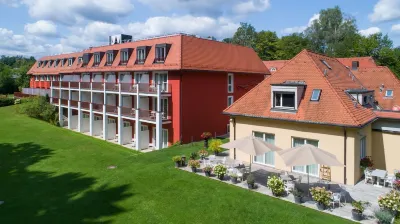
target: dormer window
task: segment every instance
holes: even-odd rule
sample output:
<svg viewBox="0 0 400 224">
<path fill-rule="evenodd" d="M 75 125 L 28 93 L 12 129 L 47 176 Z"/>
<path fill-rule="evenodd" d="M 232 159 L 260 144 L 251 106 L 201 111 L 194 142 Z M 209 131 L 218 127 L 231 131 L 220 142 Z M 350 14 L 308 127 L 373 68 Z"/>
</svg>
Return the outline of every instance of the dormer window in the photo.
<svg viewBox="0 0 400 224">
<path fill-rule="evenodd" d="M 120 65 L 125 65 L 127 64 L 133 49 L 131 48 L 124 48 L 126 49 L 121 49 L 120 52 Z"/>
<path fill-rule="evenodd" d="M 137 49 L 137 53 L 136 64 L 144 64 L 147 56 L 147 47 L 138 47 Z"/>
<path fill-rule="evenodd" d="M 107 58 L 106 65 L 108 66 L 112 65 L 114 58 L 114 54 L 112 52 L 108 52 L 107 54 Z"/>
<path fill-rule="evenodd" d="M 55 67 L 59 66 L 58 65 L 58 60 L 59 62 L 58 58 L 56 61 L 55 59 L 54 66 Z"/>
<path fill-rule="evenodd" d="M 78 57 L 78 65 L 82 64 L 83 60 L 83 58 L 82 57 Z"/>
<path fill-rule="evenodd" d="M 275 84 L 271 84 L 271 110 L 274 111 L 292 112 L 296 112 L 299 104 L 304 92 L 306 85 L 305 81 L 284 81 L 286 82 Z"/>
<path fill-rule="evenodd" d="M 275 67 L 271 67 L 270 70 L 271 72 L 275 72 L 277 69 Z"/>
<path fill-rule="evenodd" d="M 393 90 L 386 90 L 385 97 L 393 97 Z"/>
<path fill-rule="evenodd" d="M 169 44 L 157 44 L 155 48 L 155 63 L 163 63 L 167 57 L 168 51 L 171 45 Z"/>
<path fill-rule="evenodd" d="M 73 58 L 69 58 L 68 61 L 68 65 L 70 68 L 73 64 Z"/>
<path fill-rule="evenodd" d="M 60 59 L 61 67 L 64 67 L 64 59 Z"/>
<path fill-rule="evenodd" d="M 319 101 L 321 92 L 321 89 L 314 89 L 312 92 L 311 101 Z"/>
<path fill-rule="evenodd" d="M 93 66 L 99 66 L 100 62 L 101 58 L 100 60 L 101 56 L 100 58 L 100 53 L 95 53 L 94 56 L 94 62 Z"/>
<path fill-rule="evenodd" d="M 295 109 L 295 93 L 289 92 L 274 92 L 274 108 L 291 109 Z"/>
</svg>

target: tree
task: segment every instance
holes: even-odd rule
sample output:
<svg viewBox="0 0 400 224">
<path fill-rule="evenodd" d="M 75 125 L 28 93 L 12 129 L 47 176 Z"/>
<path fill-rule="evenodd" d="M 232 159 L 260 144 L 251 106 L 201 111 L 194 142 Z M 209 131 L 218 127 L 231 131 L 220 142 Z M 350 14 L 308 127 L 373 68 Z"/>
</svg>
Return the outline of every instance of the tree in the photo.
<svg viewBox="0 0 400 224">
<path fill-rule="evenodd" d="M 254 27 L 250 24 L 246 23 L 240 23 L 240 26 L 235 33 L 232 38 L 232 43 L 248 47 L 250 47 L 254 49 L 254 46 L 257 34 Z"/>
<path fill-rule="evenodd" d="M 10 94 L 17 90 L 15 83 L 15 81 L 12 76 L 11 69 L 9 66 L 2 63 L 0 63 L 0 94 Z"/>
<path fill-rule="evenodd" d="M 310 41 L 304 37 L 304 35 L 300 33 L 296 33 L 286 36 L 284 36 L 278 41 L 277 46 L 277 51 L 276 56 L 277 54 L 277 59 L 287 60 L 292 58 L 300 52 L 301 50 L 310 48 Z"/>
<path fill-rule="evenodd" d="M 257 33 L 254 45 L 255 49 L 255 50 L 258 54 L 259 57 L 263 60 L 273 60 L 277 59 L 276 50 L 277 52 L 277 44 L 279 40 L 279 39 L 276 33 L 271 31 L 260 31 L 262 32 Z"/>
<path fill-rule="evenodd" d="M 227 43 L 232 43 L 232 38 L 225 38 L 221 41 Z"/>
</svg>

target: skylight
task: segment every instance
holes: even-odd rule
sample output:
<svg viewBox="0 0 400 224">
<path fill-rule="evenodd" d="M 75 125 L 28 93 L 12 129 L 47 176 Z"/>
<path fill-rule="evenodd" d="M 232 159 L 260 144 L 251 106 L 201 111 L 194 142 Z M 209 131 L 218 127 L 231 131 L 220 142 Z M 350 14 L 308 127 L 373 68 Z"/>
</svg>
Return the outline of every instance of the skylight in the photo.
<svg viewBox="0 0 400 224">
<path fill-rule="evenodd" d="M 312 92 L 311 101 L 319 101 L 321 93 L 321 89 L 314 89 Z"/>
<path fill-rule="evenodd" d="M 393 90 L 386 90 L 385 96 L 388 97 L 393 97 Z"/>
<path fill-rule="evenodd" d="M 325 60 L 321 60 L 321 61 L 325 66 L 331 70 L 332 68 Z"/>
</svg>

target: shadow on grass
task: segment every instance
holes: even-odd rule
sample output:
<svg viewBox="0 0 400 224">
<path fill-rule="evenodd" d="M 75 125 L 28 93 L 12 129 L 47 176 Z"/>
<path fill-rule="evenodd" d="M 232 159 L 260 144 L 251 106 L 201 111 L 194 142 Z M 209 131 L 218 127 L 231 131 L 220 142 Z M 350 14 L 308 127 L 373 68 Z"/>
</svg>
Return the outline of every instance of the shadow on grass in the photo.
<svg viewBox="0 0 400 224">
<path fill-rule="evenodd" d="M 96 188 L 93 186 L 96 182 L 96 178 L 86 177 L 81 173 L 68 173 L 58 174 L 50 172 L 35 171 L 30 169 L 30 166 L 48 158 L 53 155 L 53 150 L 45 148 L 33 143 L 25 143 L 17 145 L 7 144 L 0 144 L 0 201 L 5 201 L 0 207 L 0 223 L 112 223 L 112 216 L 128 211 L 123 208 L 116 205 L 116 203 L 133 195 L 127 192 L 128 185 L 124 185 L 116 187 L 110 187 L 106 185 Z M 52 170 L 57 170 L 55 166 Z"/>
</svg>

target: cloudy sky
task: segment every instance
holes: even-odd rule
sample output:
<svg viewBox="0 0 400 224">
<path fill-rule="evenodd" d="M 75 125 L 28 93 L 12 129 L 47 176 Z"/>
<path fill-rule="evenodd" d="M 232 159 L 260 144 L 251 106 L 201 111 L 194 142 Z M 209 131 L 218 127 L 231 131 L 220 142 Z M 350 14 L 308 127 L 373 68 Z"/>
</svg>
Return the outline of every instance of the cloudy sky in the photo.
<svg viewBox="0 0 400 224">
<path fill-rule="evenodd" d="M 212 35 L 219 39 L 232 36 L 240 22 L 249 22 L 258 30 L 274 30 L 280 36 L 303 31 L 313 19 L 318 19 L 320 9 L 331 7 L 339 5 L 345 13 L 355 17 L 361 34 L 366 35 L 378 32 L 382 32 L 390 36 L 396 45 L 400 45 L 400 0 L 333 0 L 327 1 L 313 0 L 160 0 L 14 0 L 0 0 L 0 55 L 22 55 L 39 57 L 45 55 L 49 55 L 77 51 L 93 46 L 106 44 L 109 35 L 124 33 L 132 35 L 136 39 L 152 36 L 182 32 L 206 36 Z"/>
</svg>

